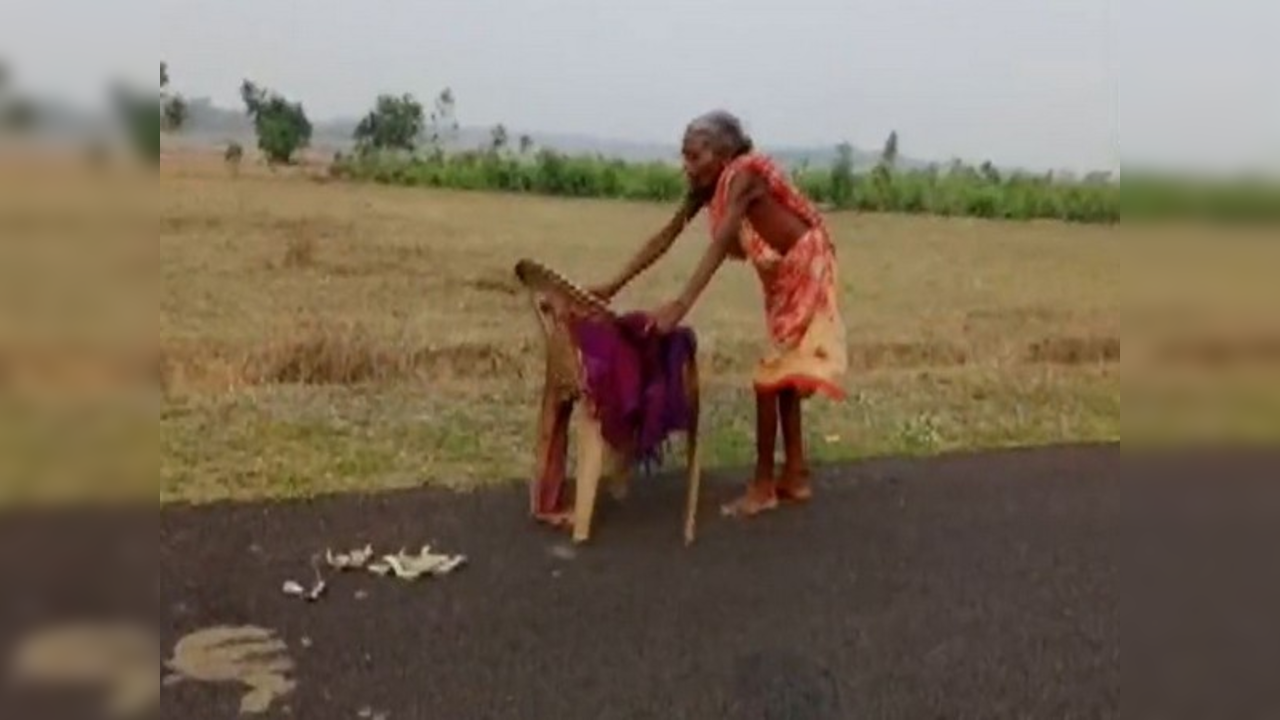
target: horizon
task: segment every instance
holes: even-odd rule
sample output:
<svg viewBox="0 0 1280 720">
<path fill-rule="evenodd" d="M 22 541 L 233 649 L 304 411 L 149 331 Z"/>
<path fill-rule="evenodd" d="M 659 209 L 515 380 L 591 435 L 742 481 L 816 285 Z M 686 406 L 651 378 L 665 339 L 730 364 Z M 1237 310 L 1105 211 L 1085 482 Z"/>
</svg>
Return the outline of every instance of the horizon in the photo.
<svg viewBox="0 0 1280 720">
<path fill-rule="evenodd" d="M 143 87 L 154 81 L 156 58 L 169 62 L 175 91 L 188 98 L 209 97 L 219 108 L 236 109 L 239 82 L 247 78 L 301 102 L 315 121 L 359 118 L 381 93 L 412 93 L 427 105 L 446 86 L 455 91 L 459 124 L 476 128 L 502 124 L 517 133 L 582 136 L 638 144 L 675 145 L 688 119 L 715 106 L 736 112 L 762 147 L 827 148 L 842 142 L 875 153 L 892 130 L 900 135 L 904 155 L 932 162 L 988 160 L 1000 167 L 1118 172 L 1124 164 L 1179 166 L 1202 170 L 1280 167 L 1280 94 L 1264 92 L 1280 60 L 1280 46 L 1269 42 L 1268 29 L 1280 26 L 1280 5 L 1262 0 L 1224 0 L 1209 9 L 1192 0 L 1131 0 L 1115 7 L 1110 0 L 954 0 L 945 4 L 923 0 L 799 0 L 786 12 L 724 0 L 706 0 L 694 7 L 668 0 L 637 6 L 604 6 L 584 0 L 483 0 L 427 6 L 405 0 L 384 0 L 376 13 L 346 0 L 314 0 L 301 17 L 293 5 L 165 0 L 158 11 L 138 0 L 121 0 L 110 7 L 84 0 L 15 0 L 21 22 L 0 30 L 15 85 L 82 106 L 99 106 L 108 80 L 127 79 Z M 158 38 L 160 58 L 147 57 Z"/>
</svg>

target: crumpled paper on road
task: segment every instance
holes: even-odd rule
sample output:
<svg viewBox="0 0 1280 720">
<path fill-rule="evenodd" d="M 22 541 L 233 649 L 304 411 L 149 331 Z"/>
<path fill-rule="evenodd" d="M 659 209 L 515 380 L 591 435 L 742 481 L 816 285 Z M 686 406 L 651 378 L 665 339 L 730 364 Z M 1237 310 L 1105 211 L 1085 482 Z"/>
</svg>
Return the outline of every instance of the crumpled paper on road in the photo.
<svg viewBox="0 0 1280 720">
<path fill-rule="evenodd" d="M 465 556 L 432 553 L 430 545 L 423 545 L 417 555 L 408 555 L 403 548 L 396 555 L 385 555 L 377 562 L 368 565 L 368 571 L 384 576 L 391 573 L 403 580 L 413 580 L 423 575 L 445 575 L 460 567 L 466 560 Z"/>
<path fill-rule="evenodd" d="M 282 587 L 282 591 L 287 595 L 299 597 L 310 602 L 318 600 L 328 587 L 318 566 L 319 556 L 314 554 L 311 559 L 311 563 L 314 579 L 310 588 L 306 588 L 294 580 L 287 580 Z"/>
<path fill-rule="evenodd" d="M 361 569 L 382 576 L 392 575 L 404 581 L 413 581 L 425 575 L 438 576 L 449 574 L 467 562 L 466 555 L 433 553 L 430 545 L 423 545 L 417 554 L 409 554 L 403 547 L 397 554 L 386 554 L 374 560 L 375 553 L 371 545 L 344 552 L 335 552 L 329 547 L 324 554 L 324 562 L 331 568 L 340 572 Z M 298 582 L 291 580 L 285 583 L 282 589 L 285 594 L 315 601 L 325 591 L 326 585 L 318 566 L 319 556 L 312 558 L 312 565 L 316 578 L 310 589 L 305 588 Z"/>
</svg>

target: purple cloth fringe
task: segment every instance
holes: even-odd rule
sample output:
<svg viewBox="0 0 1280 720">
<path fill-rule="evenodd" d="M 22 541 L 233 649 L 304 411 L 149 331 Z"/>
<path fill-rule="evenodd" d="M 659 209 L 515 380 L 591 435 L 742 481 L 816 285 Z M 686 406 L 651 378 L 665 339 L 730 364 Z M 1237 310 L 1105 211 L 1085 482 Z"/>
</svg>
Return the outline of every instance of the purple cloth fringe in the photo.
<svg viewBox="0 0 1280 720">
<path fill-rule="evenodd" d="M 597 408 L 605 441 L 619 449 L 634 448 L 634 459 L 646 469 L 661 463 L 663 446 L 670 433 L 689 430 L 691 414 L 681 368 L 696 352 L 696 336 L 691 329 L 683 326 L 661 337 L 649 330 L 649 317 L 643 313 L 631 313 L 614 321 L 582 320 L 574 328 L 574 334 L 582 355 L 588 389 Z"/>
</svg>

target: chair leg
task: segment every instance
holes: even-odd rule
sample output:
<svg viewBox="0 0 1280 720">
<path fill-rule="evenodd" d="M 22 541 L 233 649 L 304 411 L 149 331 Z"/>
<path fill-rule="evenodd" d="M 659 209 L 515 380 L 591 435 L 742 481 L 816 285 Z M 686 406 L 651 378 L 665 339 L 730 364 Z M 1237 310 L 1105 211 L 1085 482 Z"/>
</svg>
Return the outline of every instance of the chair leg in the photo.
<svg viewBox="0 0 1280 720">
<path fill-rule="evenodd" d="M 687 450 L 688 482 L 684 530 L 684 540 L 687 547 L 694 542 L 696 531 L 696 518 L 700 495 L 701 465 L 699 438 L 700 406 L 700 390 L 696 360 L 691 359 L 685 373 L 686 386 L 689 400 L 690 424 L 687 433 Z"/>
<path fill-rule="evenodd" d="M 610 447 L 606 447 L 605 456 L 606 454 L 605 466 L 608 470 L 608 485 L 610 494 L 615 500 L 620 502 L 626 499 L 629 493 L 631 469 L 629 460 L 626 455 Z"/>
<path fill-rule="evenodd" d="M 537 427 L 537 437 L 533 475 L 529 483 L 530 511 L 532 515 L 536 516 L 555 511 L 556 498 L 543 494 L 548 492 L 556 496 L 560 479 L 550 476 L 563 468 L 562 460 L 557 468 L 556 448 L 558 416 L 562 411 L 562 407 L 552 387 L 548 383 L 544 385 Z"/>
<path fill-rule="evenodd" d="M 573 532 L 573 542 L 584 543 L 590 538 L 591 524 L 600 477 L 602 473 L 605 444 L 600 423 L 591 414 L 587 403 L 581 403 L 576 413 L 577 423 L 578 459 L 577 468 Z"/>
</svg>

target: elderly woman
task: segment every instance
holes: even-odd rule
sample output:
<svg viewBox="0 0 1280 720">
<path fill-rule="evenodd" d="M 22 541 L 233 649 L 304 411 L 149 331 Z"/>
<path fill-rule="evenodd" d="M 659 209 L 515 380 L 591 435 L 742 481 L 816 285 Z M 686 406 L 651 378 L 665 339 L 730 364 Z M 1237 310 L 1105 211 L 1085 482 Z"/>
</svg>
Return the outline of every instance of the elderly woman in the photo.
<svg viewBox="0 0 1280 720">
<path fill-rule="evenodd" d="M 844 325 L 838 307 L 837 265 L 833 243 L 821 215 L 770 159 L 754 150 L 737 117 L 719 110 L 697 118 L 687 128 L 682 145 L 683 163 L 690 189 L 672 220 L 643 246 L 614 279 L 592 291 L 608 300 L 663 255 L 703 206 L 709 211 L 711 242 L 681 294 L 652 314 L 656 330 L 667 333 L 681 322 L 726 258 L 749 261 L 757 272 L 763 292 L 765 316 L 771 342 L 770 351 L 758 362 L 753 377 L 757 414 L 756 471 L 743 496 L 724 506 L 725 513 L 747 517 L 777 507 L 779 501 L 804 501 L 812 497 L 802 437 L 801 402 L 817 391 L 837 400 L 845 396 L 840 384 L 847 367 Z M 780 475 L 774 474 L 775 443 L 780 424 L 786 458 Z"/>
</svg>

